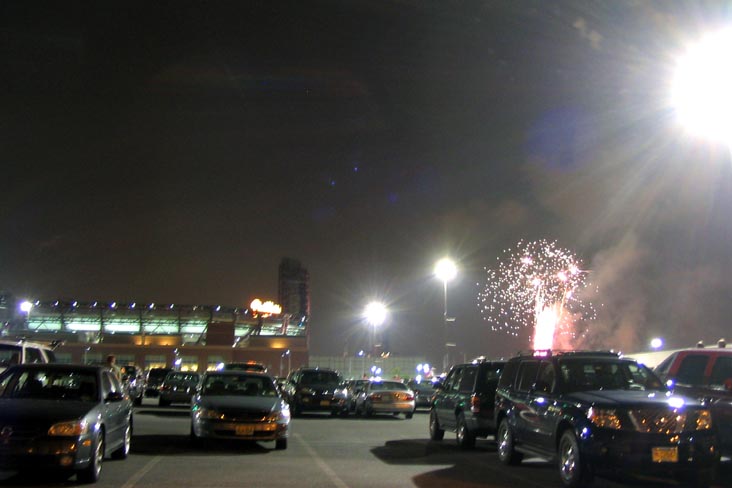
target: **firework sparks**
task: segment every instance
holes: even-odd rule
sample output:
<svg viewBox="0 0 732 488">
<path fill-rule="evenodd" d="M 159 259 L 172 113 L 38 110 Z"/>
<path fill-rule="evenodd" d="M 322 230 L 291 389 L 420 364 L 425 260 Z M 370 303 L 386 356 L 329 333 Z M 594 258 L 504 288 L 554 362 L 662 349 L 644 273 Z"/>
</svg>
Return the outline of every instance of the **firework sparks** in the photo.
<svg viewBox="0 0 732 488">
<path fill-rule="evenodd" d="M 494 331 L 502 331 L 515 336 L 529 334 L 533 349 L 572 348 L 585 335 L 588 323 L 596 318 L 596 312 L 592 303 L 580 300 L 581 291 L 588 287 L 586 271 L 582 270 L 581 263 L 570 251 L 558 247 L 555 242 L 542 240 L 530 242 L 519 241 L 515 249 L 506 249 L 504 260 L 499 259 L 497 269 L 487 269 L 487 283 L 479 297 L 484 319 L 489 322 Z"/>
</svg>

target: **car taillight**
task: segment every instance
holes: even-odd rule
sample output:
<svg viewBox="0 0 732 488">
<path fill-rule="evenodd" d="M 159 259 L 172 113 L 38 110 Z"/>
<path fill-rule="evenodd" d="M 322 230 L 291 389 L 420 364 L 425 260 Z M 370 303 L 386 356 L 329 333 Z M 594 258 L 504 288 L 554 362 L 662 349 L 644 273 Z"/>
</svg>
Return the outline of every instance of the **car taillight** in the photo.
<svg viewBox="0 0 732 488">
<path fill-rule="evenodd" d="M 470 409 L 472 413 L 476 414 L 480 412 L 480 398 L 476 395 L 475 394 L 471 396 L 471 405 Z"/>
<path fill-rule="evenodd" d="M 373 393 L 369 395 L 369 398 L 373 401 L 381 401 L 382 397 L 383 396 L 379 393 Z"/>
<path fill-rule="evenodd" d="M 405 393 L 398 395 L 398 397 L 401 400 L 406 401 L 410 401 L 414 400 L 415 396 L 409 393 Z"/>
</svg>

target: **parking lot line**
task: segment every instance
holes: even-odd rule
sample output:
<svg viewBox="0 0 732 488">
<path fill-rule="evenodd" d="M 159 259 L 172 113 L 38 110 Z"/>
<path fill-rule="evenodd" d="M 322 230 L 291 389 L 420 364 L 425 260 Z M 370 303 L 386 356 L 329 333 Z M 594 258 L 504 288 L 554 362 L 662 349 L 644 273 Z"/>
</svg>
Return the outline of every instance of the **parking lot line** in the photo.
<svg viewBox="0 0 732 488">
<path fill-rule="evenodd" d="M 305 449 L 308 453 L 315 461 L 320 468 L 328 477 L 334 485 L 340 488 L 350 488 L 328 465 L 317 453 L 299 434 L 295 433 L 293 436 Z"/>
<path fill-rule="evenodd" d="M 163 456 L 155 456 L 144 466 L 140 470 L 133 474 L 127 482 L 119 488 L 133 488 L 142 477 L 150 471 L 153 467 L 159 463 Z"/>
</svg>

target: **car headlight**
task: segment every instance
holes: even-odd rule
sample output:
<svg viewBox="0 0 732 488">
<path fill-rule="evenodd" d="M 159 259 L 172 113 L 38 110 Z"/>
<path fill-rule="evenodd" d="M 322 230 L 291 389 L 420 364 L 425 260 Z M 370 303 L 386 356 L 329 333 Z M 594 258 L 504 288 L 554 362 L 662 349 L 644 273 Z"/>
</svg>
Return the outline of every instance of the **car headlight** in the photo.
<svg viewBox="0 0 732 488">
<path fill-rule="evenodd" d="M 48 433 L 49 436 L 79 436 L 89 432 L 89 423 L 85 420 L 78 420 L 74 421 L 62 422 L 53 425 L 49 428 Z"/>
<path fill-rule="evenodd" d="M 271 413 L 267 416 L 266 420 L 267 422 L 282 423 L 288 423 L 290 419 L 290 413 L 289 409 L 285 409 L 280 411 Z"/>
<path fill-rule="evenodd" d="M 711 411 L 706 409 L 696 411 L 695 420 L 692 416 L 692 419 L 696 421 L 692 426 L 696 430 L 708 430 L 712 428 L 712 418 Z"/>
<path fill-rule="evenodd" d="M 201 408 L 197 412 L 197 417 L 205 419 L 214 419 L 223 420 L 225 415 L 213 409 Z"/>
<path fill-rule="evenodd" d="M 591 407 L 588 411 L 587 417 L 594 425 L 600 428 L 605 428 L 617 430 L 621 429 L 622 425 L 619 417 L 614 409 L 604 409 Z"/>
</svg>

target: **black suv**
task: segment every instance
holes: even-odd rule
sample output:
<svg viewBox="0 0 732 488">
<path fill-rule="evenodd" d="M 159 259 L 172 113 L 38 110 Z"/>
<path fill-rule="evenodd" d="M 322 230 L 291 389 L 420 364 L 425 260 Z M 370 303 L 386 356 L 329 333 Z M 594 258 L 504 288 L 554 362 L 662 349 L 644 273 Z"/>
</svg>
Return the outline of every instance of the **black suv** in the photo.
<svg viewBox="0 0 732 488">
<path fill-rule="evenodd" d="M 306 411 L 317 411 L 340 412 L 345 408 L 343 404 L 341 387 L 342 379 L 337 371 L 324 368 L 299 368 L 291 373 L 284 388 L 284 394 L 294 416 Z"/>
<path fill-rule="evenodd" d="M 695 486 L 708 486 L 712 481 L 718 461 L 718 448 L 710 410 L 695 399 L 672 394 L 649 368 L 635 361 L 610 352 L 576 352 L 555 354 L 544 351 L 517 356 L 508 361 L 501 376 L 496 394 L 496 414 L 498 453 L 500 461 L 506 465 L 519 463 L 525 453 L 558 462 L 560 479 L 564 487 L 589 486 L 594 474 L 638 473 L 679 478 Z"/>
<path fill-rule="evenodd" d="M 495 433 L 496 426 L 494 412 L 495 394 L 500 374 L 506 361 L 490 361 L 483 359 L 477 359 L 471 363 L 461 364 L 452 367 L 444 381 L 437 383 L 430 412 L 429 430 L 431 440 L 441 440 L 446 430 L 454 431 L 459 446 L 463 448 L 473 448 L 477 437 L 486 437 Z"/>
</svg>

